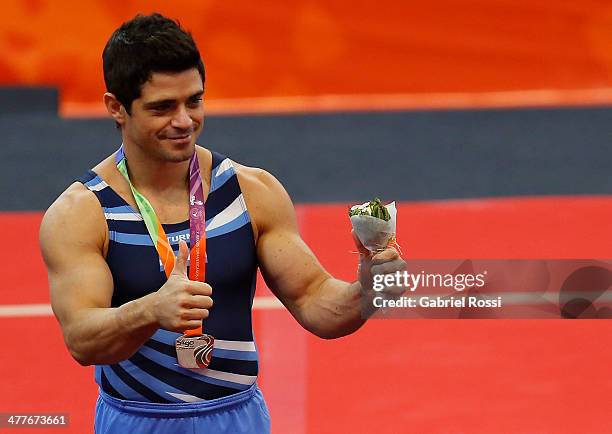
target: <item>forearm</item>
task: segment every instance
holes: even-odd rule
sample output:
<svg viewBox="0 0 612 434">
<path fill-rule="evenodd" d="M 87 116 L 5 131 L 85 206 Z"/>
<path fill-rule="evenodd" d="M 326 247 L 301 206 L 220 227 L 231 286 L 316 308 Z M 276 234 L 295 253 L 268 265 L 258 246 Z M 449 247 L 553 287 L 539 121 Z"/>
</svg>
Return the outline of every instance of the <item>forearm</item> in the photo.
<svg viewBox="0 0 612 434">
<path fill-rule="evenodd" d="M 71 316 L 69 323 L 63 325 L 64 337 L 68 348 L 73 357 L 82 365 L 101 364 L 114 364 L 129 358 L 152 336 L 159 327 L 150 308 L 152 294 L 127 303 L 117 308 L 89 308 L 81 309 Z"/>
<path fill-rule="evenodd" d="M 364 324 L 371 312 L 362 310 L 365 295 L 359 282 L 348 283 L 331 277 L 323 281 L 314 292 L 306 297 L 299 308 L 300 313 L 299 320 L 306 329 L 321 338 L 332 339 L 344 336 L 352 333 L 358 329 Z"/>
</svg>

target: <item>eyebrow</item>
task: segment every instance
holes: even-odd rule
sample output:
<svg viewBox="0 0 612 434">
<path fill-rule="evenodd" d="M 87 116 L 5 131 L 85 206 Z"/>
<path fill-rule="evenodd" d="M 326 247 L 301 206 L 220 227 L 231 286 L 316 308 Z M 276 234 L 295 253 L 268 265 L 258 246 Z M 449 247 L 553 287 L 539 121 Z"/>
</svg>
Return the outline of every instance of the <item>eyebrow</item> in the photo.
<svg viewBox="0 0 612 434">
<path fill-rule="evenodd" d="M 174 102 L 177 100 L 173 99 L 162 99 L 160 100 L 156 100 L 148 102 L 143 104 L 143 108 L 145 109 L 149 109 L 154 108 L 158 106 L 175 103 Z M 203 96 L 204 92 L 203 90 L 202 90 L 188 97 L 188 101 L 189 100 Z"/>
</svg>

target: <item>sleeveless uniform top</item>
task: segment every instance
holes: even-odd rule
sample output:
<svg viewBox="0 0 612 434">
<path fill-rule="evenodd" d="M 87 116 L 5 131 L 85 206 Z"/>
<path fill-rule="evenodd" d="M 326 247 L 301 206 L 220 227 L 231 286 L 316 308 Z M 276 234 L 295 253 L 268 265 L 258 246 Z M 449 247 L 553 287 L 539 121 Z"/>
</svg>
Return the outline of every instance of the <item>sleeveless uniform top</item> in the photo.
<svg viewBox="0 0 612 434">
<path fill-rule="evenodd" d="M 248 389 L 256 380 L 258 372 L 258 355 L 253 336 L 251 312 L 255 288 L 257 264 L 254 237 L 249 216 L 231 160 L 220 154 L 212 152 L 211 186 L 205 203 L 206 223 L 206 282 L 212 286 L 214 304 L 207 319 L 203 321 L 204 332 L 215 336 L 211 365 L 204 369 L 186 369 L 178 366 L 175 349 L 175 340 L 181 334 L 160 329 L 129 359 L 112 365 L 96 365 L 95 370 L 96 381 L 104 392 L 120 399 L 145 402 L 168 403 L 193 402 L 223 397 Z M 92 170 L 79 180 L 97 196 L 104 211 L 109 233 L 109 244 L 106 260 L 112 273 L 114 286 L 111 306 L 116 307 L 156 291 L 167 281 L 164 269 L 140 213 L 125 201 Z M 189 221 L 162 225 L 176 254 L 180 238 L 189 241 Z"/>
</svg>

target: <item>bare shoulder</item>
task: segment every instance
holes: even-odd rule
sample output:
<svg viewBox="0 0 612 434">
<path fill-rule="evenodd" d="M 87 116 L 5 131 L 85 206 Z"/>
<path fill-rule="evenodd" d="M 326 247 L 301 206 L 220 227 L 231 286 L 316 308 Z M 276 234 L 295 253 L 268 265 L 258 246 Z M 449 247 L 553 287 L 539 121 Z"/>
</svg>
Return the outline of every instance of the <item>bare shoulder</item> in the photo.
<svg viewBox="0 0 612 434">
<path fill-rule="evenodd" d="M 265 170 L 260 168 L 246 166 L 232 161 L 235 170 L 242 189 L 247 189 L 251 193 L 260 194 L 273 193 L 276 188 L 281 188 L 284 192 L 284 189 L 279 181 L 271 174 Z"/>
<path fill-rule="evenodd" d="M 53 254 L 56 250 L 68 247 L 72 248 L 82 246 L 104 249 L 106 238 L 106 223 L 103 211 L 96 196 L 81 183 L 75 182 L 64 191 L 47 210 L 43 218 L 40 229 L 40 243 L 45 260 L 52 259 Z"/>
<path fill-rule="evenodd" d="M 270 173 L 260 168 L 251 167 L 232 162 L 234 166 L 240 186 L 242 192 L 250 214 L 255 221 L 258 231 L 264 230 L 270 226 L 283 225 L 295 226 L 295 213 L 293 205 L 289 195 L 280 182 Z"/>
<path fill-rule="evenodd" d="M 100 204 L 94 193 L 89 190 L 81 182 L 75 182 L 66 189 L 52 204 L 47 210 L 43 219 L 43 225 L 55 224 L 64 221 L 73 219 L 76 220 L 81 220 L 85 217 L 103 217 Z"/>
</svg>

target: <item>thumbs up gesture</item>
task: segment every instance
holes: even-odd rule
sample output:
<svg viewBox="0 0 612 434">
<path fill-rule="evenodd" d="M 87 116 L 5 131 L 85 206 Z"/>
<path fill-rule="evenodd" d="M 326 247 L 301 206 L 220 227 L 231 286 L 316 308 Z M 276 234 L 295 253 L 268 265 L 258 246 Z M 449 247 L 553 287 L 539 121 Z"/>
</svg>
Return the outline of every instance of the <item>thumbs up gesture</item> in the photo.
<svg viewBox="0 0 612 434">
<path fill-rule="evenodd" d="M 185 241 L 181 239 L 179 242 L 179 251 L 174 264 L 174 267 L 171 273 L 171 276 L 174 275 L 187 278 L 188 276 L 187 264 L 189 253 L 188 247 Z"/>
<path fill-rule="evenodd" d="M 188 246 L 184 240 L 179 241 L 179 253 L 173 269 L 166 282 L 158 291 L 153 294 L 153 313 L 160 328 L 178 332 L 197 328 L 201 326 L 203 320 L 209 316 L 209 310 L 213 304 L 212 297 L 212 288 L 207 283 L 189 280 L 187 272 L 187 261 L 189 253 Z"/>
</svg>

